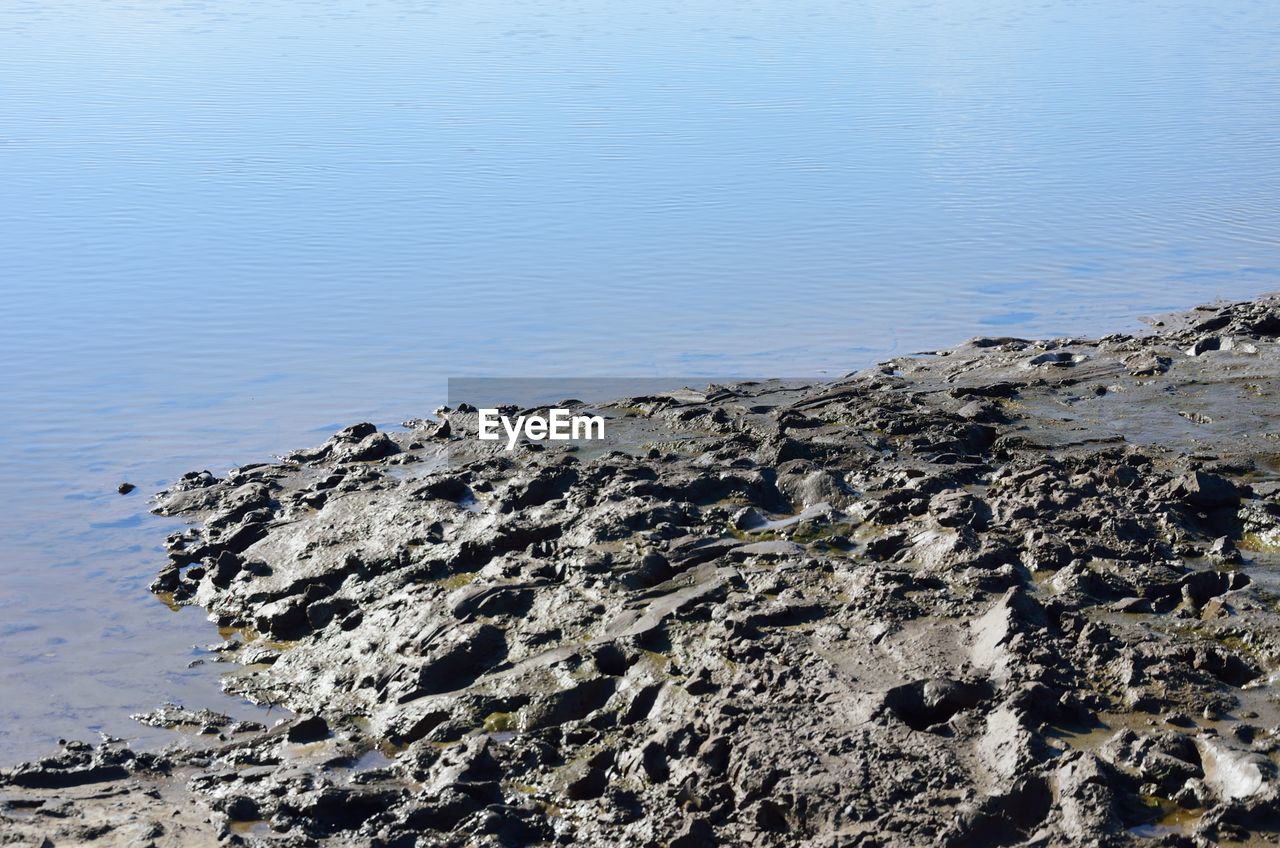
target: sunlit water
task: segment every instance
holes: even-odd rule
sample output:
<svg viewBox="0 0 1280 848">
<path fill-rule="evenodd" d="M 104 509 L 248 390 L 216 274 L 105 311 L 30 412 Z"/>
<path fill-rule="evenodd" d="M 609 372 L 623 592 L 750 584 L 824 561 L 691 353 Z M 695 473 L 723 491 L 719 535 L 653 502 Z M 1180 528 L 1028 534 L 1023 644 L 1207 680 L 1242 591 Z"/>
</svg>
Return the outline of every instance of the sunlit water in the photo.
<svg viewBox="0 0 1280 848">
<path fill-rule="evenodd" d="M 1070 334 L 1133 328 L 1139 315 L 1280 288 L 1280 31 L 1272 2 L 962 0 L 946 3 L 544 2 L 145 2 L 17 0 L 0 4 L 0 661 L 0 762 L 42 753 L 58 735 L 141 734 L 126 714 L 168 698 L 225 709 L 213 664 L 186 668 L 217 635 L 196 611 L 174 615 L 146 592 L 168 524 L 146 516 L 146 496 L 183 471 L 263 459 L 359 419 L 390 423 L 434 408 L 450 375 L 832 374 L 976 334 Z M 127 498 L 113 491 L 126 478 L 142 488 Z"/>
</svg>

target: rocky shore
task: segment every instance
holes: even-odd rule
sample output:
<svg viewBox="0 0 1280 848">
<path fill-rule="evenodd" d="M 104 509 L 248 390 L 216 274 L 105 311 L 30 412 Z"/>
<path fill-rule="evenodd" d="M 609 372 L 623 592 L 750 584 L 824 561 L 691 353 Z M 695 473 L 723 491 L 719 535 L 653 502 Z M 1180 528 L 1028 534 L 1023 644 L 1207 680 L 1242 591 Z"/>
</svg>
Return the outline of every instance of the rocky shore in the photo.
<svg viewBox="0 0 1280 848">
<path fill-rule="evenodd" d="M 641 449 L 627 452 L 558 445 L 504 446 L 475 441 L 476 410 L 460 405 L 391 433 L 356 424 L 319 447 L 226 474 L 191 473 L 158 498 L 156 510 L 194 522 L 169 540 L 170 559 L 152 587 L 173 603 L 200 605 L 223 631 L 213 655 L 241 666 L 224 678 L 228 692 L 292 711 L 273 727 L 168 705 L 138 719 L 180 732 L 184 743 L 150 754 L 113 742 L 78 744 L 0 774 L 0 844 L 384 846 L 889 846 L 1274 844 L 1280 836 L 1280 472 L 1280 298 L 1203 308 L 1162 322 L 1146 335 L 1040 341 L 987 337 L 822 384 L 752 383 L 626 399 L 596 407 Z"/>
</svg>

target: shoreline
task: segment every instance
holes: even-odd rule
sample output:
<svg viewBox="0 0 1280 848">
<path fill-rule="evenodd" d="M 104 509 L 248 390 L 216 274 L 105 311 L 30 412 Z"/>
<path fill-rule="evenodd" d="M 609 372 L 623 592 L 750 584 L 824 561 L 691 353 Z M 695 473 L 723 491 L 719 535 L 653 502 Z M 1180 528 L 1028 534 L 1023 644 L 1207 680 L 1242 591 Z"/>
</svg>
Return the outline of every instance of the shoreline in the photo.
<svg viewBox="0 0 1280 848">
<path fill-rule="evenodd" d="M 115 744 L 78 745 L 0 776 L 1 824 L 16 836 L 124 845 L 144 824 L 155 844 L 252 844 L 279 836 L 345 846 L 427 838 L 450 844 L 777 844 L 1194 844 L 1193 839 L 1267 839 L 1280 819 L 1280 709 L 1269 690 L 1280 661 L 1280 581 L 1268 574 L 1280 561 L 1280 417 L 1271 407 L 1280 375 L 1280 300 L 1273 296 L 1194 310 L 1142 334 L 1075 340 L 978 339 L 944 352 L 900 358 L 815 387 L 731 386 L 700 396 L 654 396 L 605 405 L 651 449 L 637 456 L 548 449 L 464 454 L 423 475 L 475 422 L 457 411 L 392 434 L 357 425 L 280 463 L 245 466 L 222 479 L 193 473 L 161 498 L 157 510 L 203 523 L 170 539 L 171 562 L 153 586 L 237 632 L 218 651 L 246 668 L 225 680 L 227 691 L 294 709 L 296 718 L 270 729 L 203 711 L 159 710 L 148 721 L 200 730 L 214 744 L 139 754 Z"/>
</svg>

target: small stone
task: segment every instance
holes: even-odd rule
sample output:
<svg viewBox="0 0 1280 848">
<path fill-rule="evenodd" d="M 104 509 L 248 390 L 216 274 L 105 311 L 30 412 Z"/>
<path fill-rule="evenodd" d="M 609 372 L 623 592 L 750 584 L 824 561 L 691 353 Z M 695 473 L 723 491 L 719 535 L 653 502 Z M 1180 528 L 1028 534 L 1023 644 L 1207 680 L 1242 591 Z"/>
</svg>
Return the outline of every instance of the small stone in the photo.
<svg viewBox="0 0 1280 848">
<path fill-rule="evenodd" d="M 1216 539 L 1209 549 L 1209 556 L 1219 563 L 1226 564 L 1240 564 L 1243 560 L 1241 554 L 1232 540 L 1225 535 Z"/>
<path fill-rule="evenodd" d="M 1129 613 L 1135 614 L 1142 613 L 1151 613 L 1153 610 L 1150 601 L 1146 599 L 1137 597 L 1127 597 L 1115 602 L 1111 605 L 1111 609 L 1116 612 Z"/>
<path fill-rule="evenodd" d="M 731 525 L 736 529 L 742 531 L 748 531 L 755 530 L 762 527 L 767 523 L 767 519 L 754 507 L 744 507 L 736 512 L 731 519 Z"/>
</svg>

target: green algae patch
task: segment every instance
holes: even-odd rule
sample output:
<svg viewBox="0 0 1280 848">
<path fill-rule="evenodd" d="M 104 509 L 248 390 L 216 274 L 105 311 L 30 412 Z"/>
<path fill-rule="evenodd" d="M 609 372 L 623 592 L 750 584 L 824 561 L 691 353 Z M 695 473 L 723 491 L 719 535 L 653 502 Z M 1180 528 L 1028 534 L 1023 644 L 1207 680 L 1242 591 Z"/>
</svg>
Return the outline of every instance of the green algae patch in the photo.
<svg viewBox="0 0 1280 848">
<path fill-rule="evenodd" d="M 1245 532 L 1236 546 L 1240 549 L 1259 553 L 1280 553 L 1280 528 L 1261 532 Z"/>
<path fill-rule="evenodd" d="M 767 530 L 763 529 L 759 530 L 741 530 L 730 525 L 727 532 L 729 536 L 740 541 L 751 542 L 780 540 L 781 536 L 777 531 Z"/>
<path fill-rule="evenodd" d="M 176 602 L 172 592 L 155 592 L 156 597 L 172 612 L 178 612 L 182 610 L 182 606 Z"/>
<path fill-rule="evenodd" d="M 436 585 L 449 590 L 456 589 L 470 584 L 476 580 L 479 575 L 479 571 L 462 572 L 446 576 L 432 582 Z"/>
<path fill-rule="evenodd" d="M 517 729 L 518 717 L 517 713 L 511 712 L 502 712 L 498 711 L 489 714 L 483 721 L 483 727 L 486 732 L 493 733 L 512 731 Z"/>
<path fill-rule="evenodd" d="M 790 540 L 802 545 L 828 541 L 836 537 L 850 539 L 860 525 L 849 522 L 838 522 L 827 524 L 820 524 L 809 522 L 805 522 L 789 535 Z"/>
</svg>

